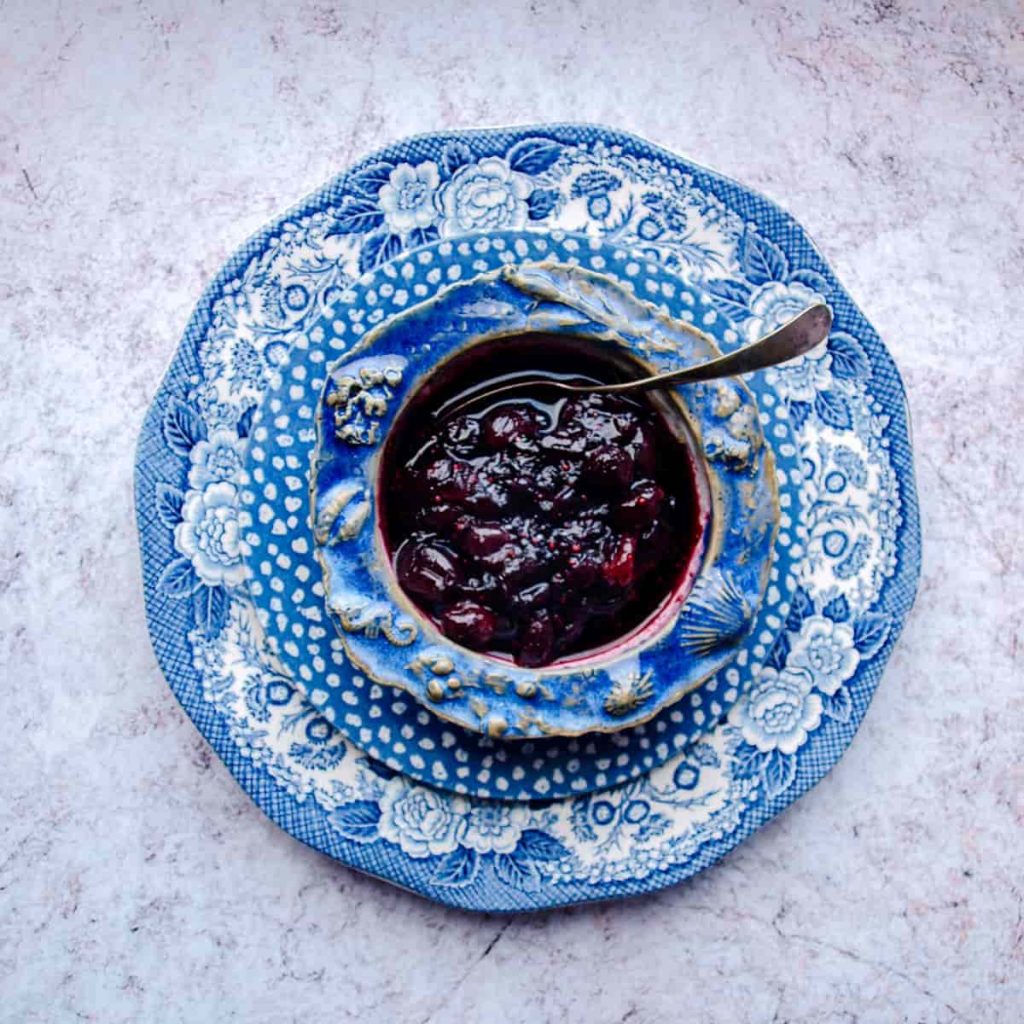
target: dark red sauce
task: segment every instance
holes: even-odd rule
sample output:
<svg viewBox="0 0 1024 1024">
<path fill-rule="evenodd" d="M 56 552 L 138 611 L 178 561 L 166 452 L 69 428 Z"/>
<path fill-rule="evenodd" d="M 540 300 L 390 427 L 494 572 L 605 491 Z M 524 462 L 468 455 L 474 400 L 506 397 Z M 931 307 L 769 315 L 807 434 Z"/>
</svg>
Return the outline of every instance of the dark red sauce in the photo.
<svg viewBox="0 0 1024 1024">
<path fill-rule="evenodd" d="M 524 666 L 540 666 L 602 646 L 635 630 L 657 611 L 684 578 L 703 529 L 693 460 L 688 445 L 650 398 L 609 395 L 566 396 L 538 387 L 474 405 L 473 391 L 524 375 L 603 382 L 625 379 L 629 368 L 594 351 L 595 347 L 554 336 L 531 335 L 480 346 L 451 361 L 402 411 L 385 447 L 381 471 L 382 531 L 400 586 L 451 640 L 472 649 L 506 657 Z"/>
</svg>

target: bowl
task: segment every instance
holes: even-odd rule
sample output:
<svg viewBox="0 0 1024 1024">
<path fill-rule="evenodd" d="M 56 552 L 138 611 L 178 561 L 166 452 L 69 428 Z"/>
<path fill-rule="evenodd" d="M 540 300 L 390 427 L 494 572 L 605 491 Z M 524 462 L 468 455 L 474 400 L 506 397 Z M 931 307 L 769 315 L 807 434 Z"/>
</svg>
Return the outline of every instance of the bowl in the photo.
<svg viewBox="0 0 1024 1024">
<path fill-rule="evenodd" d="M 400 435 L 404 415 L 460 361 L 526 336 L 543 335 L 644 374 L 711 358 L 718 352 L 710 338 L 693 325 L 671 320 L 606 276 L 566 264 L 530 261 L 463 278 L 459 264 L 447 267 L 450 285 L 433 298 L 374 325 L 374 294 L 367 294 L 363 334 L 343 358 L 330 367 L 317 412 L 317 444 L 311 480 L 313 544 L 322 571 L 326 607 L 346 655 L 359 672 L 375 682 L 407 691 L 435 714 L 471 730 L 503 738 L 614 731 L 646 720 L 726 665 L 751 630 L 764 589 L 779 514 L 772 451 L 765 444 L 755 399 L 741 382 L 727 379 L 660 394 L 660 412 L 690 456 L 682 470 L 692 473 L 697 499 L 698 531 L 674 581 L 647 614 L 623 633 L 549 664 L 533 667 L 455 642 L 398 582 L 387 537 L 383 501 L 395 466 L 387 454 Z"/>
</svg>

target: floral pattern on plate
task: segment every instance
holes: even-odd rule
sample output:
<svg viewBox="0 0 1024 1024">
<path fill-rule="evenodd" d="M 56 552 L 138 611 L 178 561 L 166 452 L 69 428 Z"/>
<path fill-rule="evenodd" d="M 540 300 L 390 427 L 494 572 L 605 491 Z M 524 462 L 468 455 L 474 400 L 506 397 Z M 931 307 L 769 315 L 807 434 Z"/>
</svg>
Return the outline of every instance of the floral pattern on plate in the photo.
<svg viewBox="0 0 1024 1024">
<path fill-rule="evenodd" d="M 679 321 L 696 322 L 723 347 L 735 347 L 740 337 L 704 296 L 653 263 L 636 264 L 628 250 L 558 231 L 548 233 L 501 232 L 424 246 L 360 277 L 330 323 L 321 321 L 322 339 L 315 345 L 299 338 L 257 412 L 245 462 L 250 479 L 240 490 L 247 564 L 254 569 L 248 588 L 271 649 L 281 658 L 283 668 L 327 718 L 366 754 L 409 777 L 460 793 L 501 800 L 551 799 L 618 785 L 663 763 L 716 725 L 758 674 L 785 621 L 807 543 L 800 512 L 802 473 L 785 403 L 759 378 L 749 381 L 759 403 L 763 431 L 773 451 L 778 488 L 786 507 L 778 519 L 787 541 L 775 540 L 767 592 L 759 605 L 753 630 L 744 640 L 733 662 L 647 722 L 605 734 L 592 733 L 576 738 L 542 737 L 507 745 L 424 713 L 422 705 L 350 668 L 323 622 L 324 596 L 308 584 L 322 577 L 305 518 L 294 511 L 304 482 L 292 469 L 316 458 L 311 427 L 324 384 L 323 350 L 339 353 L 347 375 L 364 383 L 373 348 L 366 333 L 354 345 L 336 332 L 366 304 L 390 317 L 404 308 L 397 281 L 426 301 L 444 288 L 455 269 L 463 281 L 473 272 L 550 259 L 595 270 L 640 293 L 657 297 L 657 309 Z M 727 622 L 734 593 L 701 586 L 693 596 L 692 635 L 703 641 L 705 615 L 717 626 Z M 622 676 L 606 698 L 642 708 L 649 676 L 633 670 Z M 338 521 L 358 524 L 369 505 L 361 487 L 347 486 L 339 492 Z M 450 680 L 457 666 L 444 655 L 410 661 L 426 679 Z M 368 393 L 375 413 L 395 397 L 379 365 Z M 364 402 L 351 402 L 360 419 L 352 438 L 362 444 L 381 420 L 364 416 Z M 400 626 L 401 618 L 380 616 L 372 621 L 381 629 Z M 487 302 L 477 313 L 505 312 L 506 303 Z M 658 350 L 670 341 L 658 331 Z"/>
<path fill-rule="evenodd" d="M 231 260 L 201 300 L 139 438 L 136 491 L 151 636 L 168 679 L 183 705 L 252 797 L 291 834 L 347 863 L 441 900 L 476 910 L 524 909 L 633 894 L 668 885 L 706 867 L 815 783 L 842 754 L 863 715 L 914 596 L 919 568 L 919 535 L 904 395 L 889 355 L 795 222 L 757 194 L 626 134 L 586 125 L 429 135 L 397 144 L 357 166 L 253 239 Z M 748 697 L 707 737 L 644 776 L 604 792 L 514 808 L 432 790 L 383 769 L 346 744 L 273 662 L 245 599 L 237 509 L 229 498 L 231 450 L 248 439 L 253 409 L 291 348 L 329 307 L 362 273 L 425 241 L 503 227 L 582 232 L 625 247 L 715 294 L 720 308 L 751 333 L 809 294 L 824 296 L 834 310 L 836 330 L 821 357 L 774 371 L 771 380 L 796 423 L 805 472 L 804 501 L 810 544 L 784 634 Z"/>
</svg>

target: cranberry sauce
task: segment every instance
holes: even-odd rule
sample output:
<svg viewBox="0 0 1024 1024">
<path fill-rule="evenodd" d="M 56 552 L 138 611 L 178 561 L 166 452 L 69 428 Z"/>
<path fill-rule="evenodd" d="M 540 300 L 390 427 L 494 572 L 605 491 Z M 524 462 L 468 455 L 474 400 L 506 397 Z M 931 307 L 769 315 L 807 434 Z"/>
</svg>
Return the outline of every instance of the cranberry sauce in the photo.
<svg viewBox="0 0 1024 1024">
<path fill-rule="evenodd" d="M 472 392 L 523 375 L 609 383 L 626 377 L 621 361 L 594 353 L 595 345 L 555 336 L 529 335 L 482 345 L 456 358 L 404 408 L 385 447 L 381 472 L 381 522 L 384 539 L 401 587 L 451 640 L 474 650 L 510 658 L 522 666 L 540 666 L 605 645 L 635 629 L 660 608 L 684 576 L 703 529 L 693 460 L 688 447 L 650 398 L 609 395 L 565 395 L 539 386 L 474 404 Z"/>
</svg>

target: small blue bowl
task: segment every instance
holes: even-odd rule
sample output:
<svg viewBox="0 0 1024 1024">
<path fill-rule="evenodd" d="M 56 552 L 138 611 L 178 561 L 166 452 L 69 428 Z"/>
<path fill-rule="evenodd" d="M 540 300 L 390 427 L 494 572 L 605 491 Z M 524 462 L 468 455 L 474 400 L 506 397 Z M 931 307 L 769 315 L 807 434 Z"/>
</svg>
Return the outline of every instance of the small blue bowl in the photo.
<svg viewBox="0 0 1024 1024">
<path fill-rule="evenodd" d="M 536 670 L 461 647 L 442 634 L 399 587 L 384 546 L 378 513 L 381 460 L 385 440 L 405 402 L 448 360 L 473 345 L 524 333 L 565 334 L 628 356 L 654 373 L 717 356 L 715 343 L 690 324 L 673 321 L 602 274 L 552 262 L 513 264 L 463 280 L 457 262 L 446 268 L 452 284 L 436 296 L 373 328 L 329 371 L 317 416 L 318 442 L 311 481 L 314 545 L 323 573 L 326 606 L 347 659 L 371 681 L 405 690 L 442 718 L 493 737 L 566 736 L 615 731 L 645 721 L 717 672 L 733 657 L 752 628 L 765 587 L 778 519 L 777 487 L 771 450 L 765 443 L 751 391 L 734 379 L 690 386 L 671 393 L 695 454 L 705 525 L 703 542 L 678 586 L 646 623 L 598 650 Z M 372 324 L 375 295 L 366 295 L 365 322 Z M 401 278 L 383 288 L 401 289 Z"/>
</svg>

